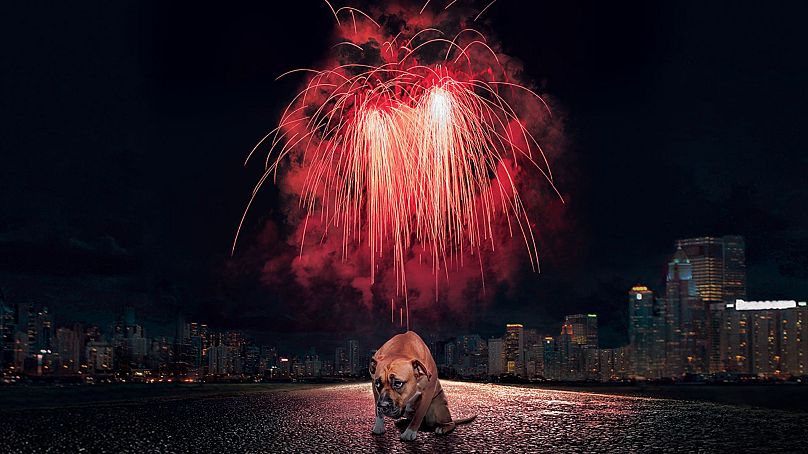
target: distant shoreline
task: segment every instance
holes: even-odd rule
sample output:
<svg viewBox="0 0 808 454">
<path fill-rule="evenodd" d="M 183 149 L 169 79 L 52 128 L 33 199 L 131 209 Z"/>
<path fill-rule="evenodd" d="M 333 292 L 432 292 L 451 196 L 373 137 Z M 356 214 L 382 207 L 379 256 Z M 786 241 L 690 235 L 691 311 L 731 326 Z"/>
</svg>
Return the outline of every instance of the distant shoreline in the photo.
<svg viewBox="0 0 808 454">
<path fill-rule="evenodd" d="M 57 386 L 0 386 L 0 413 L 29 410 L 42 411 L 82 406 L 113 406 L 139 405 L 164 401 L 225 398 L 254 393 L 294 391 L 336 385 L 332 383 L 277 383 L 231 384 L 212 383 L 200 384 L 124 384 Z M 773 409 L 793 412 L 808 413 L 808 386 L 795 384 L 627 384 L 560 383 L 545 382 L 541 383 L 490 383 L 495 385 L 620 396 L 709 402 L 726 405 Z"/>
<path fill-rule="evenodd" d="M 165 401 L 231 397 L 246 394 L 268 392 L 286 392 L 319 387 L 324 385 L 302 383 L 222 384 L 218 383 L 206 384 L 195 384 L 168 383 L 164 384 L 111 384 L 60 386 L 12 386 L 0 387 L 0 414 L 7 411 L 60 409 L 85 406 L 134 405 Z"/>
<path fill-rule="evenodd" d="M 736 406 L 756 407 L 781 410 L 792 412 L 808 412 L 808 385 L 786 383 L 768 384 L 630 384 L 623 385 L 583 383 L 579 384 L 546 382 L 534 384 L 500 384 L 506 386 L 537 388 L 561 391 L 580 392 L 598 394 L 608 394 L 631 397 L 653 398 L 679 400 L 701 401 Z"/>
</svg>

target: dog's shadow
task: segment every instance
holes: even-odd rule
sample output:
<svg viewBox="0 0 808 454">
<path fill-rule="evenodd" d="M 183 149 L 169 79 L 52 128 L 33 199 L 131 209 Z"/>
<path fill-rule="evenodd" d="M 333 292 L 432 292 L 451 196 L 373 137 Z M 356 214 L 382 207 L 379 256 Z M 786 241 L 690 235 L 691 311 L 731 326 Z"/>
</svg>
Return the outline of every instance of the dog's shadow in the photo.
<svg viewBox="0 0 808 454">
<path fill-rule="evenodd" d="M 401 433 L 406 429 L 410 422 L 410 419 L 399 419 L 394 421 L 394 424 Z M 434 429 L 426 429 L 422 427 L 417 431 L 420 433 L 434 433 Z"/>
</svg>

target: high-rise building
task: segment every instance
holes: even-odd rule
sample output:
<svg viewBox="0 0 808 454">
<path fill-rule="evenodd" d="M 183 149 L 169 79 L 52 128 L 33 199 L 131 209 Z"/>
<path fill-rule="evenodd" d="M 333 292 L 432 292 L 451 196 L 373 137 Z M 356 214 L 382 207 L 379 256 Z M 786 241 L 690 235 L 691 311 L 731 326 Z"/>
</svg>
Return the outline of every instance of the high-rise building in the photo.
<svg viewBox="0 0 808 454">
<path fill-rule="evenodd" d="M 552 336 L 545 336 L 542 342 L 544 357 L 544 372 L 543 374 L 544 378 L 557 380 L 560 379 L 560 370 L 561 372 L 560 357 L 557 339 Z"/>
<path fill-rule="evenodd" d="M 655 369 L 654 360 L 655 353 L 654 348 L 658 334 L 656 329 L 654 293 L 648 287 L 641 285 L 635 285 L 629 292 L 629 308 L 628 312 L 629 320 L 628 326 L 630 359 L 633 375 L 648 378 L 655 377 L 657 373 Z"/>
<path fill-rule="evenodd" d="M 304 359 L 303 363 L 304 371 L 304 376 L 309 377 L 317 377 L 321 375 L 322 363 L 313 348 L 312 348 L 309 353 Z"/>
<path fill-rule="evenodd" d="M 600 371 L 599 379 L 602 381 L 607 381 L 626 378 L 629 374 L 629 365 L 630 361 L 629 356 L 629 350 L 625 347 L 618 347 L 620 348 L 602 349 L 598 350 L 600 358 L 599 364 L 600 366 Z"/>
<path fill-rule="evenodd" d="M 598 333 L 597 314 L 573 314 L 565 317 L 558 343 L 561 379 L 567 380 L 596 379 L 599 374 Z"/>
<path fill-rule="evenodd" d="M 558 378 L 562 380 L 575 380 L 579 379 L 580 371 L 582 367 L 581 362 L 581 353 L 575 342 L 574 332 L 572 324 L 566 322 L 562 325 L 560 334 L 557 343 L 558 354 L 559 372 Z"/>
<path fill-rule="evenodd" d="M 260 369 L 261 363 L 260 358 L 261 358 L 259 346 L 248 342 L 244 349 L 244 373 L 252 375 L 258 374 L 261 370 Z"/>
<path fill-rule="evenodd" d="M 83 339 L 81 325 L 76 325 L 73 329 L 65 327 L 60 328 L 56 330 L 56 344 L 55 351 L 58 355 L 60 366 L 60 371 L 71 372 L 78 372 L 80 364 L 81 352 L 83 348 Z"/>
<path fill-rule="evenodd" d="M 684 250 L 692 266 L 692 275 L 707 316 L 708 334 L 707 340 L 708 358 L 708 367 L 710 372 L 719 372 L 726 369 L 721 357 L 720 349 L 722 312 L 728 303 L 732 303 L 737 299 L 746 298 L 745 242 L 743 236 L 725 236 L 721 237 L 702 237 L 678 240 L 676 245 Z"/>
<path fill-rule="evenodd" d="M 571 326 L 572 342 L 576 345 L 583 347 L 589 347 L 598 348 L 598 326 L 596 314 L 575 314 L 575 315 L 566 315 L 564 323 Z"/>
<path fill-rule="evenodd" d="M 2 291 L 0 291 L 0 368 L 3 368 L 13 362 L 14 343 L 15 333 L 15 324 L 14 309 L 11 305 L 6 303 Z"/>
<path fill-rule="evenodd" d="M 458 375 L 466 377 L 482 377 L 486 375 L 488 358 L 487 353 L 487 345 L 481 336 L 477 334 L 458 335 L 456 342 L 455 361 L 455 368 Z"/>
<path fill-rule="evenodd" d="M 457 371 L 459 375 L 467 377 L 481 378 L 486 376 L 488 364 L 488 347 L 486 342 L 479 334 L 471 334 L 458 337 L 457 343 L 459 352 Z"/>
<path fill-rule="evenodd" d="M 43 307 L 42 309 L 32 312 L 29 322 L 29 338 L 31 339 L 32 347 L 34 351 L 50 350 L 52 348 L 53 336 L 53 319 L 47 308 Z"/>
<path fill-rule="evenodd" d="M 90 370 L 97 373 L 108 373 L 112 372 L 114 365 L 113 345 L 111 343 L 104 341 L 89 341 L 85 347 L 85 356 Z"/>
<path fill-rule="evenodd" d="M 364 373 L 367 367 L 367 363 L 362 363 L 360 355 L 360 348 L 358 340 L 348 340 L 348 352 L 347 350 L 348 355 L 350 371 L 351 375 L 360 375 Z"/>
<path fill-rule="evenodd" d="M 500 376 L 504 371 L 503 363 L 505 354 L 504 343 L 501 338 L 492 338 L 488 340 L 488 376 Z"/>
<path fill-rule="evenodd" d="M 705 308 L 699 297 L 696 285 L 692 275 L 692 265 L 682 248 L 678 248 L 669 264 L 666 287 L 666 306 L 665 311 L 666 335 L 665 376 L 676 377 L 686 373 L 701 373 L 706 372 L 707 334 L 707 320 Z"/>
<path fill-rule="evenodd" d="M 544 377 L 544 353 L 543 338 L 536 329 L 525 329 L 525 369 L 526 377 L 531 378 Z"/>
<path fill-rule="evenodd" d="M 111 329 L 115 358 L 114 362 L 118 369 L 130 369 L 143 368 L 146 363 L 146 357 L 149 352 L 150 342 L 145 336 L 144 330 L 142 326 L 137 324 L 136 321 L 134 308 L 127 306 L 124 309 L 118 320 L 113 323 Z"/>
<path fill-rule="evenodd" d="M 524 328 L 522 324 L 506 324 L 506 332 L 504 340 L 504 347 L 505 361 L 504 363 L 505 373 L 521 377 L 525 375 L 524 363 Z"/>
<path fill-rule="evenodd" d="M 320 375 L 327 377 L 331 377 L 335 376 L 334 367 L 334 362 L 331 360 L 321 360 L 321 364 Z"/>
<path fill-rule="evenodd" d="M 185 358 L 189 365 L 201 372 L 205 368 L 206 350 L 209 344 L 208 335 L 209 337 L 208 328 L 206 324 L 191 321 L 188 325 L 188 333 L 190 337 L 189 342 L 189 349 Z"/>
<path fill-rule="evenodd" d="M 746 289 L 745 242 L 743 236 L 725 236 L 721 237 L 702 237 L 677 240 L 676 247 L 682 249 L 691 262 L 693 279 L 696 284 L 699 295 L 703 303 L 708 306 L 715 303 L 731 303 L 736 299 L 746 297 Z"/>
<path fill-rule="evenodd" d="M 225 341 L 228 351 L 228 355 L 227 370 L 229 374 L 238 375 L 242 374 L 244 371 L 244 354 L 246 343 L 243 333 L 236 331 L 230 331 L 225 334 Z"/>
<path fill-rule="evenodd" d="M 277 369 L 278 363 L 278 358 L 277 351 L 275 347 L 265 345 L 261 347 L 261 369 L 264 374 L 267 374 L 267 371 L 272 371 Z M 274 378 L 272 373 L 268 374 Z"/>
<path fill-rule="evenodd" d="M 334 367 L 336 375 L 351 375 L 350 361 L 348 356 L 346 347 L 338 347 L 335 349 L 334 362 Z"/>
<path fill-rule="evenodd" d="M 226 345 L 222 344 L 209 347 L 207 351 L 208 365 L 208 373 L 212 375 L 224 375 L 228 373 L 229 355 L 229 351 Z"/>
<path fill-rule="evenodd" d="M 456 356 L 457 348 L 456 343 L 452 342 L 444 344 L 444 356 L 443 354 L 444 362 L 442 365 L 448 368 L 453 368 L 456 364 Z"/>
<path fill-rule="evenodd" d="M 722 328 L 721 357 L 726 369 L 731 372 L 763 375 L 768 377 L 801 376 L 808 374 L 808 307 L 805 302 L 789 301 L 747 301 L 739 299 L 734 303 L 728 303 L 722 313 Z"/>
</svg>

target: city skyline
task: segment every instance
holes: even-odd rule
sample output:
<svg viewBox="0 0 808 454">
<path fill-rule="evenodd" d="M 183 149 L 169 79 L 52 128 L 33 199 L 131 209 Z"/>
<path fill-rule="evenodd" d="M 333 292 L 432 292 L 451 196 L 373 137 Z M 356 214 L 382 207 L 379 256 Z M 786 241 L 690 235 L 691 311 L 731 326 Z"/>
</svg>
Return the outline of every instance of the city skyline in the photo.
<svg viewBox="0 0 808 454">
<path fill-rule="evenodd" d="M 651 293 L 666 296 L 666 292 L 676 290 L 670 285 L 672 265 L 677 263 L 677 254 L 685 254 L 688 259 L 688 281 L 691 288 L 685 290 L 693 297 L 695 291 L 700 295 L 706 292 L 707 298 L 700 296 L 699 310 L 721 310 L 727 301 L 732 302 L 738 298 L 747 298 L 744 237 L 726 235 L 721 237 L 704 236 L 671 241 L 675 250 L 666 266 L 667 272 L 656 283 L 645 281 L 641 282 Z M 188 314 L 180 310 L 174 311 L 170 319 L 161 324 L 148 322 L 148 314 L 144 314 L 133 304 L 125 302 L 117 302 L 115 311 L 108 311 L 98 319 L 88 319 L 75 318 L 67 311 L 61 312 L 50 305 L 26 298 L 12 302 L 23 302 L 27 304 L 48 308 L 55 317 L 54 321 L 61 324 L 68 324 L 79 322 L 91 325 L 106 326 L 125 316 L 127 311 L 139 311 L 141 325 L 149 327 L 150 332 L 154 332 L 163 337 L 172 337 L 176 329 L 175 324 L 177 318 L 187 317 Z M 618 346 L 626 343 L 631 335 L 630 329 L 623 319 L 605 325 L 612 336 L 606 335 L 606 346 Z M 732 269 L 724 272 L 723 251 L 725 241 L 729 241 L 729 245 L 734 251 L 735 257 L 729 257 L 728 261 L 738 262 L 739 272 Z M 589 305 L 581 308 L 582 312 L 603 312 L 605 308 L 613 307 L 614 301 L 601 300 L 589 302 Z M 799 295 L 790 295 L 776 291 L 773 295 L 757 294 L 751 299 L 805 298 Z M 718 346 L 716 318 L 710 318 L 713 325 L 699 328 L 710 332 L 711 345 Z M 438 331 L 448 335 L 456 335 L 469 328 L 459 328 L 455 330 L 439 327 Z M 498 327 L 494 324 L 483 329 L 471 327 L 472 330 L 491 335 Z M 554 321 L 546 320 L 530 322 L 541 329 L 547 329 Z M 705 355 L 709 357 L 709 361 L 715 362 L 718 354 L 717 348 L 713 348 L 709 352 L 705 350 Z M 712 245 L 712 258 L 706 259 L 696 251 L 709 251 L 705 244 Z M 264 339 L 260 330 L 253 331 L 246 330 L 251 336 Z M 334 340 L 327 337 L 318 339 L 317 343 L 328 345 Z M 221 330 L 234 330 L 230 326 L 220 325 L 215 328 Z M 617 307 L 621 315 L 631 311 L 624 307 Z M 391 326 L 399 326 L 397 312 Z M 624 330 L 615 336 L 611 333 L 613 329 Z M 725 285 L 724 277 L 727 273 L 731 276 Z M 514 317 L 524 319 L 517 311 Z M 656 268 L 650 262 L 647 268 Z M 0 300 L 4 297 L 0 287 Z"/>
<path fill-rule="evenodd" d="M 451 334 L 434 332 L 424 335 L 443 376 L 488 379 L 504 377 L 568 381 L 650 380 L 701 377 L 758 376 L 765 378 L 799 377 L 808 373 L 808 308 L 804 301 L 747 301 L 746 297 L 745 244 L 741 236 L 685 238 L 674 242 L 675 250 L 669 260 L 664 292 L 657 295 L 649 286 L 638 284 L 628 289 L 626 343 L 609 347 L 600 342 L 598 313 L 567 314 L 556 326 L 556 331 L 509 322 L 501 336 L 466 332 Z M 47 308 L 27 303 L 8 304 L 0 299 L 0 335 L 5 370 L 37 377 L 52 374 L 116 374 L 132 380 L 132 371 L 140 371 L 139 381 L 157 375 L 192 381 L 230 378 L 283 379 L 311 377 L 364 377 L 366 365 L 378 341 L 369 338 L 332 340 L 331 347 L 299 345 L 284 351 L 275 346 L 258 343 L 239 331 L 210 329 L 206 323 L 186 321 L 181 313 L 174 323 L 174 337 L 147 337 L 133 307 L 125 307 L 105 329 L 76 322 L 57 325 Z"/>
</svg>

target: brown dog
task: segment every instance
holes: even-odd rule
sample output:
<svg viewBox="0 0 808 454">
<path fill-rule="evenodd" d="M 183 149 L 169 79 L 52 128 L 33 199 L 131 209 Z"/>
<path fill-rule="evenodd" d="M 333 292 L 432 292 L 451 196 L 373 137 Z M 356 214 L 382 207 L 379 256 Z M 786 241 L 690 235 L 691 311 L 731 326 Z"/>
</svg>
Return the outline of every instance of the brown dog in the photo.
<svg viewBox="0 0 808 454">
<path fill-rule="evenodd" d="M 374 355 L 369 366 L 376 405 L 376 417 L 372 434 L 383 434 L 385 430 L 383 416 L 399 419 L 395 424 L 401 427 L 406 423 L 406 429 L 399 438 L 404 441 L 411 441 L 416 439 L 418 428 L 434 430 L 436 434 L 446 434 L 454 430 L 456 424 L 471 422 L 476 416 L 459 420 L 452 420 L 444 393 L 438 380 L 436 364 L 427 346 L 416 333 L 409 331 L 404 334 L 398 334 L 386 342 Z"/>
</svg>

